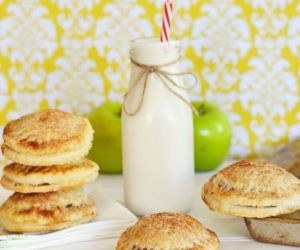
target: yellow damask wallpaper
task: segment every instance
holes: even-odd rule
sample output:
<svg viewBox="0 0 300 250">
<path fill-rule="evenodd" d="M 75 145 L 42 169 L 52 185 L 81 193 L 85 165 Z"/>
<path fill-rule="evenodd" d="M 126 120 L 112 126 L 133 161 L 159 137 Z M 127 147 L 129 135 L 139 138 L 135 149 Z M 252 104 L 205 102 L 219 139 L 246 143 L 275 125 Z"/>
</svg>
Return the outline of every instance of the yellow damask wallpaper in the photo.
<svg viewBox="0 0 300 250">
<path fill-rule="evenodd" d="M 174 16 L 172 26 L 172 36 L 181 40 L 183 48 L 183 68 L 198 73 L 200 84 L 191 95 L 191 99 L 205 99 L 219 104 L 228 115 L 233 128 L 232 156 L 263 156 L 271 153 L 283 144 L 299 135 L 300 131 L 300 83 L 300 1 L 294 0 L 174 0 Z M 121 101 L 128 82 L 129 70 L 128 46 L 130 40 L 137 37 L 159 35 L 162 15 L 163 0 L 0 0 L 0 128 L 9 120 L 16 118 L 23 114 L 47 107 L 56 107 L 81 114 L 87 114 L 106 99 Z"/>
</svg>

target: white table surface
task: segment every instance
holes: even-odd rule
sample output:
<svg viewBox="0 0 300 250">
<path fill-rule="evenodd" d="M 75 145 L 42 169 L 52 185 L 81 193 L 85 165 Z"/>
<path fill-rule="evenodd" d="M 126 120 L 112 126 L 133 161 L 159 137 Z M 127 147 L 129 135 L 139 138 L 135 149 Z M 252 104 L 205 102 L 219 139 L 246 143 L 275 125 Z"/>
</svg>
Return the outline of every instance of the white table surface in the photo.
<svg viewBox="0 0 300 250">
<path fill-rule="evenodd" d="M 219 250 L 236 250 L 240 249 L 245 250 L 291 250 L 298 249 L 295 247 L 290 247 L 281 245 L 277 245 L 255 242 L 250 236 L 242 219 L 228 216 L 222 214 L 209 211 L 201 199 L 200 192 L 202 186 L 210 177 L 214 172 L 197 173 L 195 177 L 194 200 L 192 208 L 189 214 L 196 218 L 206 227 L 216 232 L 219 237 L 221 238 Z M 100 175 L 96 181 L 97 182 L 101 182 L 104 191 L 117 201 L 123 204 L 123 180 L 122 175 Z M 96 249 L 103 250 L 111 250 L 115 249 L 117 239 L 108 239 L 105 240 L 72 244 L 54 248 L 46 248 L 55 250 L 92 250 Z M 230 237 L 242 237 L 241 241 L 234 241 L 230 240 Z M 229 164 L 226 161 L 223 166 Z"/>
</svg>

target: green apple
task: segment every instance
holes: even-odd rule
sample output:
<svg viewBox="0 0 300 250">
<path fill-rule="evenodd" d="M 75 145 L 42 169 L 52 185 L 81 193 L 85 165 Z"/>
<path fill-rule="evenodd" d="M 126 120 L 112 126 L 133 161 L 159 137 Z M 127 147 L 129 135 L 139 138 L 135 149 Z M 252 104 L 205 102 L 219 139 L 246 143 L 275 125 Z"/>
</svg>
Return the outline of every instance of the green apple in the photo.
<svg viewBox="0 0 300 250">
<path fill-rule="evenodd" d="M 121 142 L 121 117 L 122 103 L 106 101 L 100 106 L 94 109 L 88 117 L 92 125 L 95 132 L 94 135 L 93 146 L 89 154 L 90 159 L 91 159 L 98 163 L 101 173 L 114 174 L 122 172 L 122 165 Z"/>
<path fill-rule="evenodd" d="M 211 170 L 219 166 L 224 160 L 227 156 L 230 148 L 231 136 L 231 127 L 229 122 L 225 114 L 216 106 L 210 103 L 204 102 L 194 102 L 192 103 L 197 110 L 199 114 L 194 114 L 194 146 L 195 168 L 196 171 L 204 171 Z"/>
</svg>

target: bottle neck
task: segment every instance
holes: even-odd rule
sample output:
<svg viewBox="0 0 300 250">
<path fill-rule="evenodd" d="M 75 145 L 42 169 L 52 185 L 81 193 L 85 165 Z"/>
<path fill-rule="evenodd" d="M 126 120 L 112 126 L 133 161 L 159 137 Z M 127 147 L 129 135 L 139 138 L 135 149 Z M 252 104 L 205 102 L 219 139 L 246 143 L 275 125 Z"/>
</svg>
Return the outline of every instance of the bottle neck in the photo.
<svg viewBox="0 0 300 250">
<path fill-rule="evenodd" d="M 180 56 L 181 52 L 180 45 L 179 41 L 171 41 L 167 43 L 160 42 L 158 38 L 142 38 L 131 41 L 130 57 L 135 61 L 141 64 L 150 65 L 162 65 L 170 63 L 176 61 Z"/>
</svg>

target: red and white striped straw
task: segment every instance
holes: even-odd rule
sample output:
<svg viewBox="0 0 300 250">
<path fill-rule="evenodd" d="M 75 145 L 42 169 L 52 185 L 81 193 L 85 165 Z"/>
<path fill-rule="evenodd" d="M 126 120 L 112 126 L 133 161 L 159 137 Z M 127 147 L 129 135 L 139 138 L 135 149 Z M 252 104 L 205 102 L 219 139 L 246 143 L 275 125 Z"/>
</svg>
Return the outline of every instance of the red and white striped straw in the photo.
<svg viewBox="0 0 300 250">
<path fill-rule="evenodd" d="M 173 5 L 171 0 L 166 0 L 164 6 L 164 13 L 162 23 L 161 34 L 160 38 L 161 42 L 165 42 L 169 41 L 170 37 L 170 28 L 172 19 L 172 15 Z"/>
</svg>

